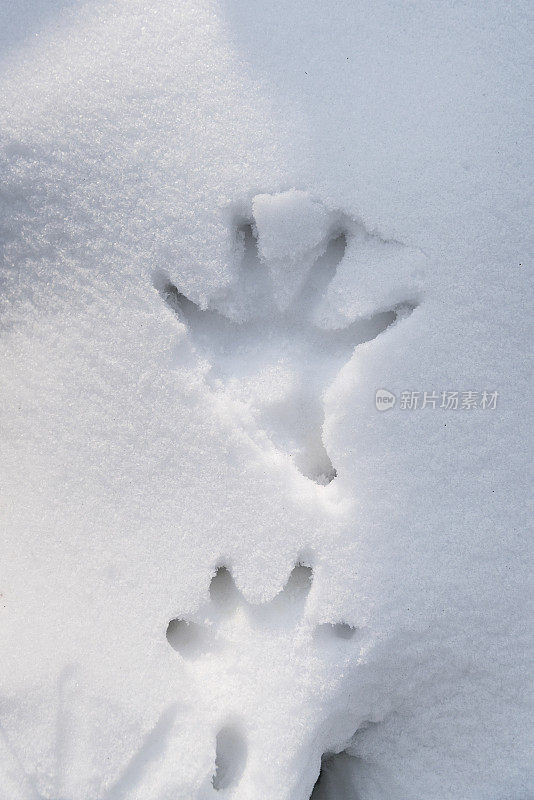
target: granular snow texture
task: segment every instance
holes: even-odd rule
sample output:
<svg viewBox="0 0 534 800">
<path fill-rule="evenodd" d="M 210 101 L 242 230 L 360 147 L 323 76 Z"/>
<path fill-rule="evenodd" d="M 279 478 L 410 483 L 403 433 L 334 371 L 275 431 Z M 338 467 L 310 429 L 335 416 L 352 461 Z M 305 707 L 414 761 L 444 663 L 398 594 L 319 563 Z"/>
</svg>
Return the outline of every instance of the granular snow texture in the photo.
<svg viewBox="0 0 534 800">
<path fill-rule="evenodd" d="M 0 796 L 2 800 L 530 800 L 534 797 L 532 657 L 532 539 L 528 514 L 532 311 L 532 12 L 529 3 L 398 0 L 276 0 L 241 3 L 236 0 L 0 0 L 1 119 L 0 148 L 1 335 Z"/>
</svg>

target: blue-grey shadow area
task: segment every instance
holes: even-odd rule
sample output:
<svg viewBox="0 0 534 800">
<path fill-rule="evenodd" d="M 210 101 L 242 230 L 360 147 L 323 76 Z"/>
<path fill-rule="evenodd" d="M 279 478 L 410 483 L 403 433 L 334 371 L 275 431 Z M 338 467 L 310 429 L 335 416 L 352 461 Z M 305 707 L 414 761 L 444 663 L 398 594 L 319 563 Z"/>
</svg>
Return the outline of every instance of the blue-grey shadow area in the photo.
<svg viewBox="0 0 534 800">
<path fill-rule="evenodd" d="M 322 123 L 333 130 L 355 109 L 347 108 L 346 101 L 351 94 L 345 83 L 351 74 L 355 43 L 355 31 L 360 27 L 370 1 L 363 4 L 354 3 L 326 4 L 320 0 L 286 0 L 282 2 L 244 4 L 236 0 L 222 0 L 220 13 L 230 41 L 236 52 L 253 79 L 270 92 L 274 98 L 285 98 L 288 103 L 296 102 L 306 112 L 311 122 L 319 113 Z M 317 91 L 325 93 L 318 96 Z"/>
<path fill-rule="evenodd" d="M 72 13 L 86 5 L 87 0 L 0 0 L 0 60 L 15 51 L 17 47 L 28 43 L 37 36 L 62 24 Z"/>
</svg>

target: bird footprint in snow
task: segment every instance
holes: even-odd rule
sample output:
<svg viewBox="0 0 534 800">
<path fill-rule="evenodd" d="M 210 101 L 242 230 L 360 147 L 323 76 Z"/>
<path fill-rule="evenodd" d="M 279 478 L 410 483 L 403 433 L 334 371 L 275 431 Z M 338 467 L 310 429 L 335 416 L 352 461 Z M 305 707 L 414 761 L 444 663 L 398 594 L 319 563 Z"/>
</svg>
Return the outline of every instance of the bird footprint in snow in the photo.
<svg viewBox="0 0 534 800">
<path fill-rule="evenodd" d="M 349 361 L 357 346 L 376 337 L 415 307 L 411 302 L 399 303 L 366 318 L 342 323 L 344 327 L 326 327 L 318 322 L 318 311 L 353 234 L 342 217 L 329 214 L 321 204 L 310 201 L 304 193 L 292 192 L 285 195 L 263 196 L 263 205 L 255 198 L 251 220 L 242 219 L 236 227 L 236 251 L 241 262 L 239 279 L 217 303 L 217 308 L 202 308 L 186 296 L 165 276 L 158 276 L 157 287 L 168 305 L 186 326 L 193 345 L 209 365 L 208 378 L 212 388 L 246 404 L 253 411 L 258 429 L 264 431 L 277 449 L 288 454 L 303 475 L 319 484 L 328 484 L 337 474 L 325 447 L 323 437 L 324 412 L 323 397 L 339 370 Z M 378 252 L 382 246 L 389 260 L 391 244 L 368 235 Z"/>
<path fill-rule="evenodd" d="M 347 643 L 358 632 L 355 628 L 343 622 L 333 624 L 325 623 L 310 627 L 306 622 L 304 612 L 313 577 L 312 568 L 299 564 L 294 567 L 283 590 L 269 602 L 257 605 L 248 602 L 237 588 L 228 569 L 220 567 L 211 581 L 208 604 L 187 617 L 172 619 L 167 628 L 167 640 L 183 659 L 198 665 L 199 685 L 224 685 L 226 681 L 238 681 L 241 670 L 243 684 L 256 686 L 265 684 L 265 668 L 270 673 L 269 679 L 280 684 L 278 690 L 291 679 L 285 673 L 299 663 L 295 649 L 306 651 L 310 641 L 333 657 L 339 647 L 339 656 L 345 659 Z M 211 786 L 216 790 L 223 790 L 238 783 L 247 763 L 247 745 L 245 729 L 234 720 L 220 728 L 216 742 L 216 761 Z M 258 657 L 259 653 L 271 653 L 272 664 Z M 284 661 L 283 674 L 278 675 L 280 657 Z M 249 690 L 244 686 L 245 695 Z"/>
</svg>

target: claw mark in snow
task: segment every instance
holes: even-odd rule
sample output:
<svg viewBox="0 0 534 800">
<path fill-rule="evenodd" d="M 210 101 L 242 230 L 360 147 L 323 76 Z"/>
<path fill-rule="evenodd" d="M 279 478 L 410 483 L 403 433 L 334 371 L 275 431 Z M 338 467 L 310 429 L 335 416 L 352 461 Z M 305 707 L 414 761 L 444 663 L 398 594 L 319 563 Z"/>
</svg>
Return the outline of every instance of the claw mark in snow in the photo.
<svg viewBox="0 0 534 800">
<path fill-rule="evenodd" d="M 284 589 L 268 603 L 257 605 L 247 602 L 237 588 L 229 570 L 224 567 L 218 568 L 210 584 L 210 601 L 208 607 L 189 619 L 174 619 L 170 621 L 167 630 L 167 641 L 185 660 L 196 660 L 221 648 L 226 632 L 232 628 L 232 621 L 244 614 L 252 625 L 271 629 L 279 627 L 285 628 L 302 614 L 312 582 L 312 571 L 310 567 L 298 564 L 292 571 Z"/>
<path fill-rule="evenodd" d="M 216 742 L 216 753 L 215 772 L 213 776 L 212 783 L 215 790 L 220 791 L 236 784 L 239 780 L 246 764 L 247 748 L 243 733 L 236 726 L 228 725 L 221 729 L 217 735 Z"/>
</svg>

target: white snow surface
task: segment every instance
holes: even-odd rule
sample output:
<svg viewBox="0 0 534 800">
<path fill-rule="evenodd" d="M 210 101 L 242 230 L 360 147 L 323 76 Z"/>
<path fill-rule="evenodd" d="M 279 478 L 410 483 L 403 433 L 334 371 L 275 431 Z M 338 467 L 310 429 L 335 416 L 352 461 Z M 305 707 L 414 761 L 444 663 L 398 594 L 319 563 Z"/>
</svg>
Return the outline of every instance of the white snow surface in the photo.
<svg viewBox="0 0 534 800">
<path fill-rule="evenodd" d="M 241 3 L 234 0 L 0 0 L 2 315 L 1 319 L 0 800 L 504 800 L 534 799 L 532 655 L 532 534 L 526 499 L 531 480 L 532 220 L 532 10 L 529 2 L 398 0 L 276 0 Z M 477 409 L 401 408 L 400 392 L 478 391 Z M 378 388 L 396 393 L 397 405 L 384 413 L 374 407 Z M 480 408 L 482 391 L 499 392 L 496 409 Z"/>
</svg>

